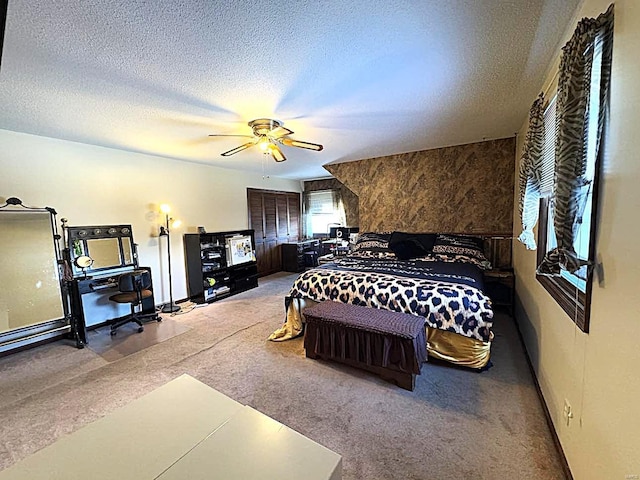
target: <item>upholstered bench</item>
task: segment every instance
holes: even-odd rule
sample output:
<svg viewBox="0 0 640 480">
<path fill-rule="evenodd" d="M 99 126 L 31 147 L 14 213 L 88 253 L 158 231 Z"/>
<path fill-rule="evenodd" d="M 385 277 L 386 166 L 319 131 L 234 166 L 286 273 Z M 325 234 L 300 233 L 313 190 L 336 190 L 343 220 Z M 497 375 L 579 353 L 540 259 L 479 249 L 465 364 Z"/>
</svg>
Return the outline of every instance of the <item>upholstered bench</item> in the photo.
<svg viewBox="0 0 640 480">
<path fill-rule="evenodd" d="M 413 390 L 415 385 L 415 375 L 421 373 L 421 365 L 427 358 L 424 318 L 402 313 L 330 301 L 325 301 L 304 310 L 306 322 L 304 344 L 307 357 L 337 361 L 378 374 L 382 378 L 408 390 Z"/>
</svg>

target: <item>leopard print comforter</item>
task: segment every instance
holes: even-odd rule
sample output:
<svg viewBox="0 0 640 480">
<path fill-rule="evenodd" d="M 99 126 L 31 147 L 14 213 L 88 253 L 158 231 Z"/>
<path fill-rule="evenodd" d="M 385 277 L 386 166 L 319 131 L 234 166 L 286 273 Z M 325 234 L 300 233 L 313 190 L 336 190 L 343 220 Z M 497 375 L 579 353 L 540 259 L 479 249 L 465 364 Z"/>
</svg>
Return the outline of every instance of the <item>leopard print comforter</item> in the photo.
<svg viewBox="0 0 640 480">
<path fill-rule="evenodd" d="M 485 342 L 490 340 L 493 315 L 490 299 L 482 292 L 482 274 L 474 265 L 439 262 L 426 262 L 417 260 L 403 261 L 396 260 L 347 258 L 306 271 L 297 278 L 289 293 L 289 297 L 310 299 L 318 302 L 328 300 L 407 313 L 424 317 L 428 327 L 449 331 Z"/>
</svg>

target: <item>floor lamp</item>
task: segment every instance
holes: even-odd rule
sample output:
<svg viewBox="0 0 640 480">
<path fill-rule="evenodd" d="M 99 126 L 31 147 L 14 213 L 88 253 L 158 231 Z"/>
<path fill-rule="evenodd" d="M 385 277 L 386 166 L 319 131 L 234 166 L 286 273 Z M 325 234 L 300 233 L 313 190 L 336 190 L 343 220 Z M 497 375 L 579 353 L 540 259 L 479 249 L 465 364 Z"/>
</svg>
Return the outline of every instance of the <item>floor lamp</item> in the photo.
<svg viewBox="0 0 640 480">
<path fill-rule="evenodd" d="M 174 304 L 172 292 L 172 280 L 171 257 L 170 234 L 170 219 L 169 217 L 170 207 L 164 203 L 160 208 L 161 212 L 165 214 L 165 225 L 160 227 L 159 237 L 166 236 L 167 240 L 168 269 L 170 302 L 162 307 L 162 313 L 172 313 L 180 310 L 180 306 Z M 172 226 L 178 226 L 179 222 L 175 221 Z"/>
</svg>

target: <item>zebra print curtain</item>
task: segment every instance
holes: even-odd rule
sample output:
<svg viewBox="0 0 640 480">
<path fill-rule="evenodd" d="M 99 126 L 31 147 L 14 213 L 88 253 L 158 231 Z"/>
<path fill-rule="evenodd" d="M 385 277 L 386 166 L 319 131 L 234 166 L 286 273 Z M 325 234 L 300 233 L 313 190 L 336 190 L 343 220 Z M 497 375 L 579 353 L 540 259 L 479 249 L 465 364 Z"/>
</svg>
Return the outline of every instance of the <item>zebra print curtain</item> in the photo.
<svg viewBox="0 0 640 480">
<path fill-rule="evenodd" d="M 519 210 L 522 221 L 522 232 L 517 239 L 524 244 L 528 250 L 535 250 L 536 246 L 533 229 L 538 220 L 540 191 L 540 184 L 542 168 L 542 156 L 544 140 L 544 111 L 543 107 L 544 97 L 542 92 L 532 105 L 529 116 L 529 124 L 520 164 L 519 179 L 520 195 Z"/>
<path fill-rule="evenodd" d="M 613 4 L 607 11 L 596 19 L 586 18 L 581 20 L 569 42 L 564 46 L 560 65 L 557 100 L 557 128 L 553 195 L 551 199 L 554 216 L 554 229 L 557 241 L 557 247 L 546 253 L 538 269 L 538 274 L 558 276 L 562 269 L 574 273 L 583 265 L 589 265 L 589 261 L 578 258 L 573 246 L 575 237 L 582 221 L 582 215 L 586 198 L 584 186 L 587 182 L 584 177 L 587 161 L 586 157 L 592 64 L 596 39 L 602 35 L 602 58 L 600 100 L 597 137 L 596 159 L 599 153 L 610 82 L 613 21 Z"/>
</svg>

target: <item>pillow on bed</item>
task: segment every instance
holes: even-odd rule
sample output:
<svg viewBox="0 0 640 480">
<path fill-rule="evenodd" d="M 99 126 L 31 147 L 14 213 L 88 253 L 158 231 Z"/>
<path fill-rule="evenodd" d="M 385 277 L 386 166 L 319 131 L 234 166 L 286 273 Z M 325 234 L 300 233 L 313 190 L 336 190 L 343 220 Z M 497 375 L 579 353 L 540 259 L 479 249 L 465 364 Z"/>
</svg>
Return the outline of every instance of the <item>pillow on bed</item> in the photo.
<svg viewBox="0 0 640 480">
<path fill-rule="evenodd" d="M 419 258 L 416 260 L 427 261 L 452 262 L 456 262 L 472 264 L 483 270 L 488 270 L 492 269 L 492 265 L 486 258 L 482 260 L 478 258 L 465 255 L 455 254 L 445 254 L 431 253 Z"/>
<path fill-rule="evenodd" d="M 392 232 L 389 242 L 389 247 L 398 258 L 402 260 L 407 260 L 424 256 L 431 253 L 436 239 L 436 234 L 411 233 L 399 232 Z"/>
<path fill-rule="evenodd" d="M 353 250 L 354 252 L 361 251 L 367 251 L 377 253 L 389 253 L 389 240 L 392 234 L 386 232 L 382 233 L 372 232 L 359 233 Z"/>
<path fill-rule="evenodd" d="M 432 251 L 436 254 L 461 255 L 475 258 L 483 262 L 490 263 L 484 254 L 484 242 L 481 238 L 469 236 L 449 234 L 438 234 Z"/>
<path fill-rule="evenodd" d="M 393 259 L 393 260 L 397 259 L 396 255 L 390 250 L 379 251 L 360 250 L 354 251 L 349 252 L 349 256 L 351 257 L 369 259 Z"/>
</svg>

